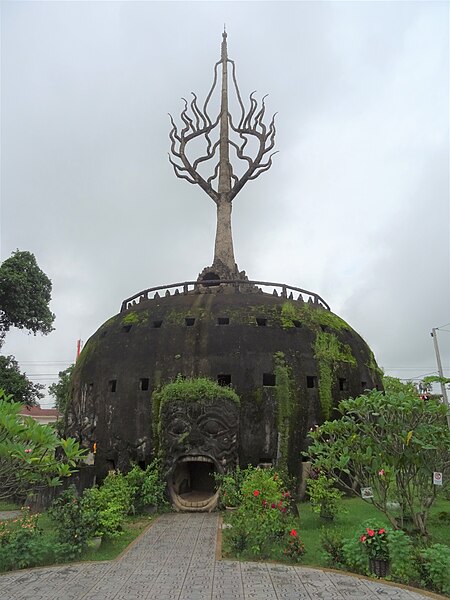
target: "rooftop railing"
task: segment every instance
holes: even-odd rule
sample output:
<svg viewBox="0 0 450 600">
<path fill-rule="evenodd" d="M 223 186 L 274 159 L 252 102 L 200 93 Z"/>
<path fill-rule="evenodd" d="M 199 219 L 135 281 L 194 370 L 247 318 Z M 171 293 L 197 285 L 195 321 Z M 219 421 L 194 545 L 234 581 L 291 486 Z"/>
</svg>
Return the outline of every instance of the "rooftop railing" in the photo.
<svg viewBox="0 0 450 600">
<path fill-rule="evenodd" d="M 189 281 L 167 285 L 162 285 L 146 289 L 126 299 L 122 303 L 120 312 L 123 312 L 138 304 L 155 298 L 166 297 L 173 295 L 203 293 L 209 288 L 220 286 L 231 286 L 236 293 L 249 291 L 249 286 L 261 286 L 267 288 L 273 288 L 272 295 L 279 297 L 310 303 L 321 307 L 327 310 L 331 310 L 329 306 L 318 294 L 301 288 L 279 283 L 250 280 L 241 280 L 239 279 L 231 280 L 211 279 L 213 280 Z M 261 289 L 257 289 L 252 293 L 271 293 L 265 292 Z M 298 297 L 293 297 L 295 293 Z"/>
</svg>

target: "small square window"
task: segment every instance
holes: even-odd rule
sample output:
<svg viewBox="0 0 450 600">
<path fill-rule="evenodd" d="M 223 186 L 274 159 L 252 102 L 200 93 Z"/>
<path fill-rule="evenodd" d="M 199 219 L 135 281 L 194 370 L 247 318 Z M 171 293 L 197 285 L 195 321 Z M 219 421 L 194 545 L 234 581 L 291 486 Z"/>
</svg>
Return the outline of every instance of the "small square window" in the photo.
<svg viewBox="0 0 450 600">
<path fill-rule="evenodd" d="M 229 325 L 230 319 L 227 317 L 219 317 L 217 320 L 217 324 L 220 325 Z"/>
<path fill-rule="evenodd" d="M 276 375 L 273 373 L 263 373 L 263 386 L 267 386 L 272 387 L 276 385 Z"/>
<path fill-rule="evenodd" d="M 140 381 L 140 390 L 143 391 L 147 391 L 149 388 L 149 378 L 141 378 Z"/>
<path fill-rule="evenodd" d="M 315 376 L 307 376 L 306 379 L 307 388 L 311 388 L 310 389 L 318 387 L 317 386 L 317 377 Z"/>
<path fill-rule="evenodd" d="M 195 318 L 191 317 L 187 317 L 186 316 L 185 321 L 186 326 L 193 326 L 195 323 Z"/>
<path fill-rule="evenodd" d="M 259 327 L 263 327 L 267 326 L 267 318 L 257 317 L 256 320 L 256 322 Z"/>
<path fill-rule="evenodd" d="M 348 391 L 348 383 L 347 379 L 343 378 L 339 378 L 339 387 L 340 391 Z"/>
<path fill-rule="evenodd" d="M 231 374 L 218 374 L 217 379 L 218 384 L 222 386 L 226 386 L 231 385 Z"/>
<path fill-rule="evenodd" d="M 117 386 L 117 380 L 110 380 L 108 386 L 109 384 L 109 391 L 113 393 L 116 392 Z"/>
<path fill-rule="evenodd" d="M 153 322 L 153 327 L 156 328 L 160 328 L 162 324 L 162 320 L 156 320 L 154 321 Z"/>
</svg>

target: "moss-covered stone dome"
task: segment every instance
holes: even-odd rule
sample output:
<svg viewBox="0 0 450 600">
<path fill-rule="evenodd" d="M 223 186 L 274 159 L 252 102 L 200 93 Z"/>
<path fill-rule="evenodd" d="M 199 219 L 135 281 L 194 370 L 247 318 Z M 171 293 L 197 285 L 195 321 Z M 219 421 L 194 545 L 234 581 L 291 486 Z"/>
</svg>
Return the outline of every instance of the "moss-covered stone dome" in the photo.
<svg viewBox="0 0 450 600">
<path fill-rule="evenodd" d="M 160 411 L 152 395 L 155 390 L 179 377 L 206 377 L 224 386 L 231 386 L 239 396 L 237 443 L 237 459 L 241 465 L 267 463 L 284 464 L 293 476 L 301 473 L 301 451 L 307 450 L 307 434 L 310 428 L 333 415 L 333 409 L 341 399 L 360 394 L 363 390 L 381 385 L 379 371 L 371 351 L 362 338 L 342 319 L 318 303 L 290 299 L 266 293 L 243 293 L 236 289 L 229 294 L 206 288 L 206 294 L 193 291 L 149 299 L 142 297 L 138 304 L 125 303 L 121 312 L 107 321 L 87 342 L 77 362 L 74 374 L 72 399 L 68 411 L 67 431 L 91 449 L 96 448 L 95 471 L 101 478 L 109 468 L 128 469 L 131 460 L 145 465 L 152 459 L 165 433 L 160 426 Z"/>
</svg>

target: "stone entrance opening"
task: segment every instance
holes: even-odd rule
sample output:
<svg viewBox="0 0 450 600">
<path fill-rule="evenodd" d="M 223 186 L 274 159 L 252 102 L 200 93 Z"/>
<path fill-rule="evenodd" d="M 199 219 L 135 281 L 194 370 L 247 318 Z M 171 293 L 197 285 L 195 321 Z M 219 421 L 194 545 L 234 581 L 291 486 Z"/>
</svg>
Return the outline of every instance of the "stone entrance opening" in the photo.
<svg viewBox="0 0 450 600">
<path fill-rule="evenodd" d="M 175 510 L 184 511 L 209 511 L 214 510 L 217 504 L 218 497 L 218 493 L 215 488 L 214 473 L 218 471 L 213 460 L 205 456 L 185 456 L 177 461 L 168 485 L 170 495 Z"/>
</svg>

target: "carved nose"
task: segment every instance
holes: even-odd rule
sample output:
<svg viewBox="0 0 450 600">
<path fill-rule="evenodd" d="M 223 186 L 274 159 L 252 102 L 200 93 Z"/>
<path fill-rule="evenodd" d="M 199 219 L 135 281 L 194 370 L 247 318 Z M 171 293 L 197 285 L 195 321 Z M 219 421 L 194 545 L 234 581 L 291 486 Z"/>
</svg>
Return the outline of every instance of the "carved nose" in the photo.
<svg viewBox="0 0 450 600">
<path fill-rule="evenodd" d="M 193 428 L 190 433 L 189 438 L 189 442 L 194 445 L 200 443 L 203 439 L 201 434 L 199 430 L 197 428 Z"/>
</svg>

